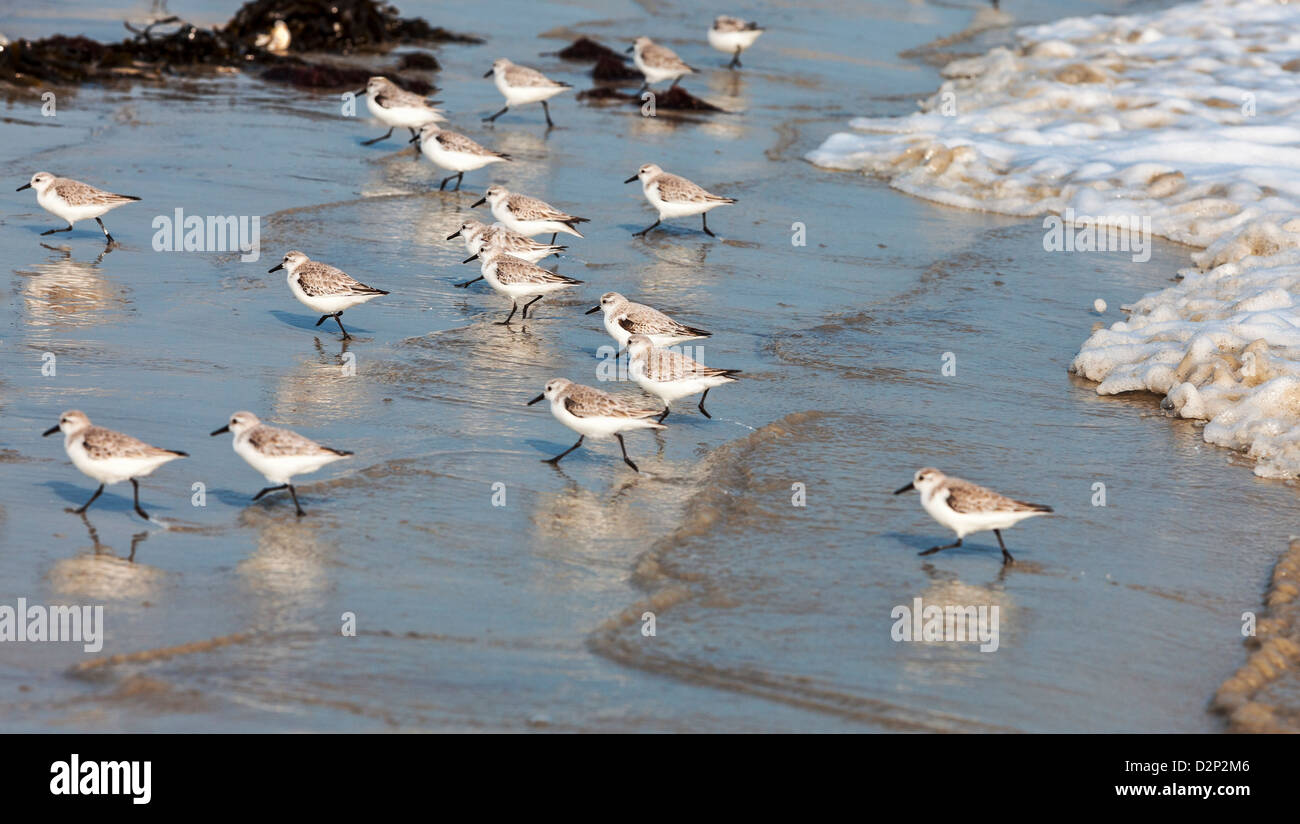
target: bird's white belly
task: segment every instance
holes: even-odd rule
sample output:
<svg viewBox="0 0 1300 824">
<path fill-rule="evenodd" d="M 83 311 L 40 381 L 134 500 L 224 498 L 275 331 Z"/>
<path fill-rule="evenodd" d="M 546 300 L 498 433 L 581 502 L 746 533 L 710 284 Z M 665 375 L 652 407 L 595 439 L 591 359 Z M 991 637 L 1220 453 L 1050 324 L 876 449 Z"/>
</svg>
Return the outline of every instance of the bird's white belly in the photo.
<svg viewBox="0 0 1300 824">
<path fill-rule="evenodd" d="M 632 333 L 619 325 L 617 319 L 610 317 L 606 317 L 604 321 L 604 325 L 607 331 L 617 342 L 620 349 L 626 346 L 630 338 Z"/>
<path fill-rule="evenodd" d="M 714 49 L 734 55 L 737 48 L 744 50 L 749 48 L 762 32 L 758 30 L 746 30 L 730 32 L 718 32 L 710 29 L 708 33 L 708 41 Z"/>
<path fill-rule="evenodd" d="M 309 308 L 322 314 L 331 314 L 342 311 L 365 302 L 378 296 L 377 294 L 361 295 L 338 295 L 310 296 L 305 293 L 298 282 L 291 276 L 288 280 L 289 288 L 296 299 Z"/>
<path fill-rule="evenodd" d="M 558 86 L 551 87 L 543 86 L 514 87 L 505 85 L 502 81 L 498 81 L 497 86 L 505 98 L 508 105 L 521 105 L 539 102 L 550 98 L 561 92 L 566 90 L 566 87 Z"/>
<path fill-rule="evenodd" d="M 391 126 L 418 129 L 429 123 L 436 122 L 443 119 L 437 113 L 423 107 L 405 106 L 397 106 L 385 108 L 375 103 L 372 97 L 367 94 L 367 106 L 372 115 L 386 125 Z"/>
<path fill-rule="evenodd" d="M 421 140 L 421 149 L 424 155 L 432 162 L 441 168 L 456 172 L 473 171 L 495 162 L 499 162 L 501 158 L 489 155 L 480 155 L 463 152 L 449 151 L 445 149 L 435 139 Z"/>
<path fill-rule="evenodd" d="M 344 457 L 330 453 L 323 453 L 308 455 L 268 456 L 256 450 L 248 440 L 236 439 L 234 446 L 235 451 L 251 466 L 273 484 L 283 484 L 290 483 L 293 476 L 314 472 L 323 466 Z"/>
<path fill-rule="evenodd" d="M 92 219 L 101 216 L 110 210 L 113 206 L 105 204 L 92 204 L 73 206 L 47 191 L 47 193 L 38 196 L 38 204 L 47 211 L 67 221 L 70 225 L 79 221 Z"/>
<path fill-rule="evenodd" d="M 561 403 L 552 403 L 552 413 L 561 423 L 584 436 L 599 439 L 610 438 L 617 433 L 636 429 L 649 428 L 654 426 L 641 419 L 606 417 L 580 417 L 572 415 Z"/>
<path fill-rule="evenodd" d="M 665 69 L 649 66 L 642 61 L 640 54 L 634 55 L 634 63 L 639 71 L 645 76 L 647 82 L 652 84 L 657 83 L 678 77 L 685 73 L 684 71 L 669 69 Z"/>
<path fill-rule="evenodd" d="M 103 484 L 110 485 L 128 480 L 133 477 L 138 478 L 148 476 L 161 465 L 172 459 L 172 456 L 159 456 L 135 458 L 119 457 L 97 460 L 90 458 L 80 441 L 67 449 L 69 457 L 76 468 L 89 477 Z"/>
</svg>

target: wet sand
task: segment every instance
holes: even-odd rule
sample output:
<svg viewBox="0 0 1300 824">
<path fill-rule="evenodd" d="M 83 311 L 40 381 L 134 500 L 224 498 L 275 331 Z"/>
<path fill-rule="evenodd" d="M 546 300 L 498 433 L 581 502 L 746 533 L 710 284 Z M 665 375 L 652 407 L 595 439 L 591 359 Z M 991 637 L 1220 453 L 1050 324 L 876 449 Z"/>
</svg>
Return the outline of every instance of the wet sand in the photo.
<svg viewBox="0 0 1300 824">
<path fill-rule="evenodd" d="M 1256 607 L 1289 533 L 1276 514 L 1295 503 L 1290 485 L 1257 479 L 1143 398 L 1101 398 L 1065 369 L 1094 323 L 1093 298 L 1117 306 L 1159 286 L 1187 251 L 1163 244 L 1143 267 L 1120 255 L 1045 255 L 1041 225 L 916 202 L 861 176 L 819 171 L 800 158 L 852 116 L 903 111 L 938 84 L 932 66 L 896 54 L 964 28 L 971 9 L 888 3 L 857 10 L 767 3 L 753 13 L 771 29 L 734 76 L 702 40 L 708 16 L 681 3 L 654 10 L 668 43 L 707 71 L 686 88 L 737 113 L 681 120 L 558 99 L 549 135 L 538 109 L 526 108 L 481 127 L 500 99 L 482 73 L 502 53 L 585 88 L 587 66 L 540 56 L 565 44 L 537 31 L 582 31 L 615 47 L 649 25 L 642 7 L 545 4 L 546 25 L 508 12 L 486 47 L 443 46 L 436 81 L 456 127 L 519 161 L 466 177 L 465 192 L 437 193 L 441 173 L 397 140 L 362 148 L 382 127 L 339 116 L 337 98 L 225 77 L 149 87 L 69 90 L 51 124 L 31 97 L 7 97 L 0 164 L 15 186 L 43 167 L 146 198 L 105 218 L 122 246 L 105 256 L 93 223 L 42 247 L 37 232 L 55 225 L 28 193 L 9 193 L 0 228 L 12 295 L 0 311 L 0 582 L 0 603 L 105 603 L 108 635 L 102 655 L 141 654 L 90 668 L 79 645 L 0 644 L 0 730 L 950 730 L 1222 730 L 1207 701 L 1241 663 L 1240 613 Z M 744 380 L 710 393 L 711 422 L 684 403 L 661 435 L 634 433 L 627 446 L 645 473 L 631 474 L 612 443 L 592 443 L 553 468 L 540 462 L 574 440 L 542 407 L 523 406 L 553 376 L 597 384 L 597 349 L 611 342 L 588 308 L 614 289 L 710 330 L 703 360 L 744 370 Z M 587 282 L 570 296 L 541 302 L 527 324 L 497 327 L 509 305 L 482 286 L 451 288 L 477 273 L 448 236 L 491 181 L 594 218 L 559 270 Z M 992 535 L 926 559 L 915 552 L 949 539 L 912 498 L 888 494 L 929 464 L 1058 509 L 1005 534 L 1020 563 L 1003 572 Z M 101 423 L 192 454 L 142 483 L 145 505 L 165 527 L 134 516 L 128 487 L 110 487 L 84 518 L 64 512 L 94 491 L 43 431 L 72 406 Z M 249 505 L 263 481 L 210 432 L 241 408 L 358 454 L 301 484 L 304 520 L 279 496 Z M 295 302 L 271 264 L 294 247 L 393 293 L 347 314 L 350 344 Z M 1001 606 L 1000 650 L 892 642 L 890 609 L 915 597 Z M 652 161 L 741 201 L 710 215 L 715 241 L 686 221 L 640 241 L 629 236 L 654 218 L 627 176 Z M 152 251 L 150 221 L 179 207 L 190 214 L 262 215 L 262 258 Z M 10 37 L 70 28 L 47 19 L 0 23 Z M 431 3 L 399 7 L 456 29 Z M 95 36 L 119 37 L 117 21 L 78 23 Z M 342 613 L 356 613 L 358 636 L 340 636 Z M 656 614 L 656 636 L 640 634 L 646 603 Z M 791 507 L 791 484 L 805 484 L 807 507 Z M 193 483 L 206 484 L 206 507 L 190 506 Z M 1041 20 L 1094 8 L 1034 9 Z M 43 353 L 57 354 L 57 376 L 41 375 Z M 1107 507 L 1091 505 L 1095 482 L 1107 484 Z M 791 245 L 793 223 L 806 225 L 807 246 Z M 957 374 L 941 375 L 943 353 L 956 354 Z M 491 504 L 496 482 L 505 484 L 505 507 Z"/>
</svg>

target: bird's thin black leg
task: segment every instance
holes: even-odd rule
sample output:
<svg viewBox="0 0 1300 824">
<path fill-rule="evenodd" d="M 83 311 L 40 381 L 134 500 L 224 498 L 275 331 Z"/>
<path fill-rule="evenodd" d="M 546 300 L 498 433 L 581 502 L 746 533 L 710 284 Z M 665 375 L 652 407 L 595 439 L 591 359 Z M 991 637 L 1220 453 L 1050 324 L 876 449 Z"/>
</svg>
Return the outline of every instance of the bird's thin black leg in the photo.
<svg viewBox="0 0 1300 824">
<path fill-rule="evenodd" d="M 342 311 L 334 314 L 333 316 L 343 335 L 344 339 L 350 339 L 351 337 L 341 322 L 341 317 Z"/>
<path fill-rule="evenodd" d="M 392 135 L 393 129 L 391 127 L 385 135 L 367 141 L 363 141 L 361 145 L 372 145 L 378 142 L 388 139 Z"/>
<path fill-rule="evenodd" d="M 325 321 L 333 315 L 324 315 L 316 322 L 315 326 L 318 327 Z"/>
<path fill-rule="evenodd" d="M 712 237 L 716 237 L 716 235 L 708 228 L 707 223 L 707 213 L 702 213 L 702 219 L 703 231 L 707 234 Z"/>
<path fill-rule="evenodd" d="M 140 516 L 146 520 L 149 520 L 149 516 L 141 507 L 139 500 L 139 492 L 138 481 L 134 478 L 130 478 L 134 491 L 134 504 L 135 510 Z"/>
<path fill-rule="evenodd" d="M 106 243 L 111 244 L 115 242 L 113 238 L 106 228 L 104 224 L 100 218 L 96 216 L 95 220 L 100 227 L 104 234 L 106 239 Z"/>
<path fill-rule="evenodd" d="M 706 388 L 703 393 L 698 404 L 699 410 L 705 417 L 711 419 L 712 416 L 708 413 L 704 406 L 704 401 L 707 396 L 709 389 Z"/>
<path fill-rule="evenodd" d="M 45 231 L 40 233 L 41 236 L 47 236 L 55 233 L 68 232 L 73 230 L 73 227 L 70 223 L 66 228 L 60 229 L 53 229 Z"/>
<path fill-rule="evenodd" d="M 643 236 L 660 225 L 662 219 L 657 219 L 652 225 L 638 232 L 634 233 L 633 237 Z"/>
<path fill-rule="evenodd" d="M 665 404 L 665 408 L 662 414 L 658 417 L 657 421 L 661 423 L 666 419 L 670 413 L 669 407 Z"/>
<path fill-rule="evenodd" d="M 503 321 L 497 323 L 500 325 L 505 325 L 509 324 L 515 313 L 518 307 L 516 303 L 512 302 L 512 308 L 506 319 Z"/>
<path fill-rule="evenodd" d="M 942 550 L 960 547 L 962 544 L 962 539 L 958 538 L 956 542 L 948 545 L 933 547 L 918 554 L 922 556 L 930 555 Z"/>
<path fill-rule="evenodd" d="M 615 433 L 615 436 L 619 443 L 623 456 L 625 462 L 635 471 L 639 473 L 639 469 L 635 463 L 628 457 L 623 437 L 621 433 Z"/>
<path fill-rule="evenodd" d="M 554 124 L 549 113 L 548 101 L 541 101 L 544 111 L 548 128 L 554 128 Z"/>
<path fill-rule="evenodd" d="M 733 69 L 741 67 L 740 56 L 742 49 L 738 46 L 728 67 L 728 68 Z"/>
<path fill-rule="evenodd" d="M 553 234 L 551 239 L 549 242 L 550 245 L 554 245 L 558 234 L 557 232 Z"/>
<path fill-rule="evenodd" d="M 78 509 L 72 510 L 77 514 L 82 514 L 91 506 L 104 490 L 104 486 L 102 483 L 88 501 Z"/>
<path fill-rule="evenodd" d="M 1009 564 L 1014 564 L 1015 562 L 1013 557 L 1006 548 L 999 530 L 995 529 L 994 533 L 998 540 L 1002 552 L 1004 565 Z"/>
<path fill-rule="evenodd" d="M 507 112 L 509 107 L 507 105 L 493 115 L 489 117 L 483 118 L 484 122 L 494 122 L 498 117 Z"/>
<path fill-rule="evenodd" d="M 456 185 L 453 191 L 458 191 L 460 190 L 464 172 L 462 171 L 456 175 Z"/>
<path fill-rule="evenodd" d="M 252 500 L 255 502 L 261 499 L 265 495 L 271 492 L 281 490 L 287 488 L 288 484 L 283 484 L 281 485 L 264 488 L 255 495 Z"/>
<path fill-rule="evenodd" d="M 300 505 L 296 495 L 296 490 L 292 484 L 286 484 L 287 487 L 290 493 L 296 508 L 296 513 L 299 518 L 306 514 Z"/>
<path fill-rule="evenodd" d="M 578 442 L 568 449 L 553 458 L 545 459 L 541 462 L 556 464 L 564 457 L 581 446 L 586 435 L 580 435 Z"/>
<path fill-rule="evenodd" d="M 528 309 L 535 303 L 540 300 L 541 300 L 542 296 L 537 296 L 532 300 L 525 304 L 522 311 L 522 319 L 527 319 L 528 315 Z"/>
<path fill-rule="evenodd" d="M 454 284 L 455 287 L 461 288 L 465 288 L 469 285 L 485 278 L 481 275 L 471 280 Z"/>
</svg>

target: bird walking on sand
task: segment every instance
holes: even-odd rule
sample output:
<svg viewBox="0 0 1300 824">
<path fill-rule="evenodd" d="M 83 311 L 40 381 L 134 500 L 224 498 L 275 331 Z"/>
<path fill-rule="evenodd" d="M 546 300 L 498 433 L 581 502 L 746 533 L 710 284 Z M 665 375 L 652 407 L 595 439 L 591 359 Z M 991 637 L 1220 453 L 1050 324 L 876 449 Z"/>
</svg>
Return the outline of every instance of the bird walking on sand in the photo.
<svg viewBox="0 0 1300 824">
<path fill-rule="evenodd" d="M 657 44 L 647 36 L 637 37 L 634 44 L 626 50 L 633 54 L 634 65 L 643 74 L 645 81 L 642 87 L 643 91 L 651 85 L 672 79 L 671 88 L 676 87 L 683 76 L 695 73 L 694 69 L 688 65 L 672 50 Z"/>
<path fill-rule="evenodd" d="M 651 225 L 632 236 L 643 236 L 660 225 L 661 220 L 698 214 L 702 216 L 703 231 L 711 237 L 717 237 L 707 226 L 707 212 L 715 207 L 737 203 L 735 199 L 712 194 L 688 179 L 664 172 L 657 164 L 645 164 L 631 177 L 624 182 L 628 184 L 640 180 L 645 198 L 658 212 L 658 219 Z"/>
<path fill-rule="evenodd" d="M 52 229 L 39 233 L 43 236 L 72 230 L 75 222 L 93 218 L 102 230 L 108 246 L 115 242 L 100 217 L 112 209 L 129 202 L 140 201 L 139 197 L 112 193 L 73 179 L 59 177 L 47 172 L 38 172 L 25 184 L 18 187 L 16 192 L 31 188 L 37 192 L 37 201 L 42 208 L 67 222 L 68 226 L 62 229 Z"/>
<path fill-rule="evenodd" d="M 189 456 L 185 452 L 158 448 L 119 432 L 93 425 L 85 413 L 75 410 L 62 412 L 59 423 L 43 432 L 43 437 L 62 431 L 65 436 L 65 450 L 75 467 L 90 478 L 99 482 L 98 488 L 87 502 L 72 512 L 83 514 L 101 494 L 106 486 L 130 479 L 133 487 L 135 512 L 148 521 L 150 516 L 140 506 L 138 479 L 147 476 L 167 462 Z"/>
<path fill-rule="evenodd" d="M 425 126 L 411 142 L 419 141 L 419 149 L 436 166 L 456 173 L 443 179 L 438 187 L 441 192 L 449 180 L 456 179 L 456 187 L 451 191 L 459 191 L 464 172 L 476 170 L 493 163 L 512 161 L 511 155 L 488 149 L 462 134 L 441 128 L 432 123 Z"/>
<path fill-rule="evenodd" d="M 228 432 L 233 434 L 233 450 L 273 485 L 260 490 L 253 498 L 254 503 L 270 492 L 286 489 L 290 492 L 299 518 L 306 514 L 299 503 L 292 480 L 295 475 L 312 473 L 330 463 L 353 456 L 352 452 L 325 447 L 293 431 L 263 424 L 252 412 L 241 411 L 233 414 L 226 425 L 210 433 L 213 437 Z"/>
<path fill-rule="evenodd" d="M 741 53 L 750 47 L 765 30 L 756 23 L 725 15 L 718 15 L 708 32 L 708 42 L 715 49 L 733 56 L 728 68 L 733 69 L 741 67 L 740 58 Z"/>
<path fill-rule="evenodd" d="M 575 228 L 575 224 L 589 222 L 587 218 L 571 215 L 539 199 L 512 192 L 499 185 L 493 185 L 487 189 L 483 197 L 471 205 L 471 209 L 487 202 L 495 218 L 512 231 L 528 237 L 551 232 L 551 245 L 560 232 L 583 238 L 582 234 Z"/>
<path fill-rule="evenodd" d="M 623 437 L 624 432 L 642 429 L 665 429 L 665 425 L 653 420 L 660 410 L 645 408 L 631 401 L 622 399 L 605 392 L 560 377 L 547 382 L 543 393 L 529 401 L 527 405 L 532 405 L 545 399 L 549 401 L 552 415 L 566 426 L 580 434 L 578 442 L 560 454 L 543 462 L 555 464 L 582 445 L 585 438 L 615 438 L 619 443 L 625 463 L 639 473 L 639 468 L 628 456 Z"/>
<path fill-rule="evenodd" d="M 344 272 L 330 265 L 312 260 L 301 251 L 289 251 L 281 263 L 271 268 L 268 274 L 283 269 L 288 271 L 287 280 L 291 293 L 302 303 L 322 315 L 315 325 L 319 327 L 323 322 L 331 317 L 335 319 L 345 340 L 351 337 L 341 322 L 341 314 L 347 309 L 390 292 L 369 286 L 356 280 Z"/>
<path fill-rule="evenodd" d="M 733 382 L 740 370 L 707 367 L 684 354 L 655 346 L 650 337 L 639 333 L 631 336 L 626 347 L 629 359 L 629 375 L 644 391 L 657 397 L 665 404 L 658 421 L 662 422 L 668 416 L 671 402 L 698 393 L 703 393 L 698 404 L 699 411 L 707 418 L 712 417 L 704 407 L 704 400 L 711 389 Z"/>
<path fill-rule="evenodd" d="M 435 105 L 422 96 L 402 89 L 386 77 L 376 76 L 370 78 L 366 88 L 356 93 L 367 95 L 367 107 L 372 115 L 389 128 L 387 134 L 361 143 L 368 146 L 391 137 L 394 128 L 407 128 L 413 137 L 427 124 L 445 121 L 443 114 Z"/>
<path fill-rule="evenodd" d="M 516 64 L 505 58 L 500 58 L 493 63 L 493 68 L 486 73 L 484 77 L 492 76 L 497 87 L 505 98 L 505 106 L 499 111 L 483 120 L 487 122 L 494 122 L 496 118 L 507 112 L 511 106 L 540 102 L 543 108 L 548 128 L 553 128 L 554 124 L 549 113 L 548 99 L 572 88 L 570 84 L 550 79 L 537 70 Z"/>
<path fill-rule="evenodd" d="M 947 549 L 961 547 L 964 536 L 976 532 L 993 530 L 1001 548 L 1004 564 L 1014 563 L 1014 558 L 1007 550 L 1000 531 L 1028 518 L 1054 512 L 1050 506 L 1029 503 L 1010 498 L 986 488 L 964 480 L 947 476 L 938 469 L 926 467 L 917 471 L 912 482 L 894 492 L 895 496 L 914 489 L 920 493 L 922 506 L 933 519 L 955 532 L 958 538 L 954 543 L 933 547 L 918 554 L 925 556 Z"/>
</svg>

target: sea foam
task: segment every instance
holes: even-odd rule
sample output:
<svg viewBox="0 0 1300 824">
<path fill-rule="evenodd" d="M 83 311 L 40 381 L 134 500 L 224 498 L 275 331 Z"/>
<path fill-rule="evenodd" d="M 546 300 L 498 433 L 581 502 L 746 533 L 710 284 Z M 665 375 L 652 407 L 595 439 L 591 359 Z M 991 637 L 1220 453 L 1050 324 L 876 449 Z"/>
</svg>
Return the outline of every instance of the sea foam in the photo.
<svg viewBox="0 0 1300 824">
<path fill-rule="evenodd" d="M 949 205 L 1021 216 L 1078 214 L 1100 224 L 1127 216 L 1149 217 L 1151 233 L 1198 248 L 1177 284 L 1123 307 L 1129 319 L 1098 330 L 1083 344 L 1070 370 L 1097 383 L 1098 394 L 1147 391 L 1164 395 L 1163 406 L 1181 417 L 1204 420 L 1206 441 L 1239 450 L 1256 460 L 1256 474 L 1271 477 L 1300 476 L 1300 5 L 1256 0 L 1209 0 L 1144 15 L 1074 18 L 1015 31 L 1015 46 L 947 64 L 941 88 L 908 117 L 853 119 L 853 133 L 834 134 L 807 157 L 820 166 L 878 174 L 900 191 Z"/>
</svg>

